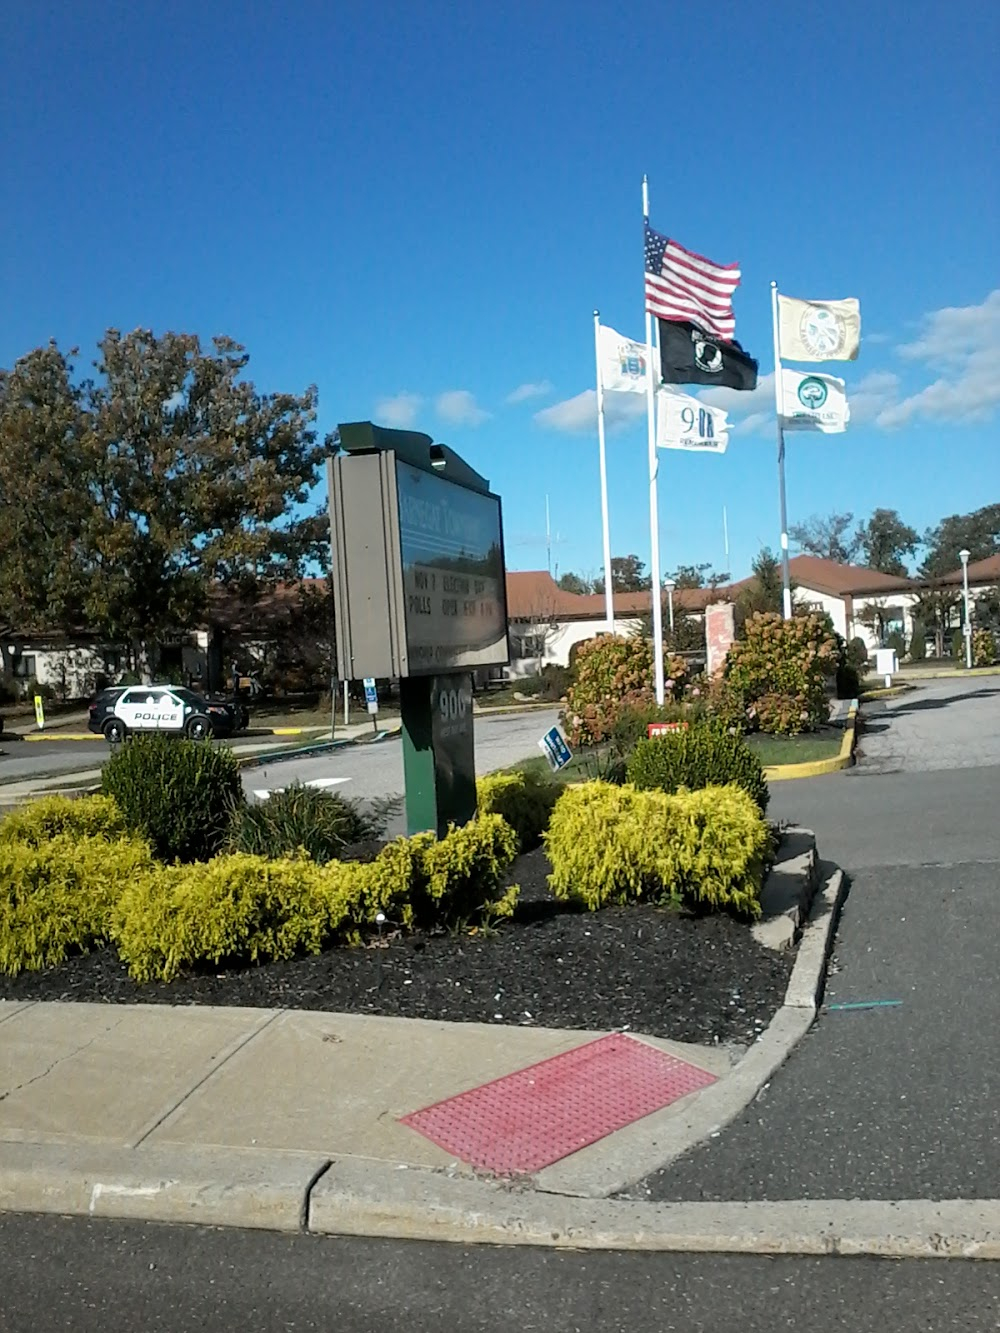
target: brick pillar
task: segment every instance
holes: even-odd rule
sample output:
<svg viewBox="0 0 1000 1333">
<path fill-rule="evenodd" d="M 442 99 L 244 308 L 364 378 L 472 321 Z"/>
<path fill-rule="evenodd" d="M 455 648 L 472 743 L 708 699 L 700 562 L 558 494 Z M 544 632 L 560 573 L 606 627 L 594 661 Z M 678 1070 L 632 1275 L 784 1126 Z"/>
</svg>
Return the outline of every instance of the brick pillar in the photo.
<svg viewBox="0 0 1000 1333">
<path fill-rule="evenodd" d="M 707 658 L 706 669 L 709 676 L 713 676 L 722 670 L 729 649 L 735 638 L 735 628 L 734 605 L 728 601 L 706 606 L 705 618 Z"/>
</svg>

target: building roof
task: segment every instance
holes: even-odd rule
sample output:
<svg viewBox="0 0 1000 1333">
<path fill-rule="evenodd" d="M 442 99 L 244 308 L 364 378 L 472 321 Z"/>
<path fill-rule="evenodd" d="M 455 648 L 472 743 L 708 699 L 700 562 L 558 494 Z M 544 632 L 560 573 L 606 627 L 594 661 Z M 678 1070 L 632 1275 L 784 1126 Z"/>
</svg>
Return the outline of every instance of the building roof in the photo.
<svg viewBox="0 0 1000 1333">
<path fill-rule="evenodd" d="M 986 558 L 969 564 L 968 569 L 968 576 L 970 584 L 977 585 L 990 585 L 1000 583 L 1000 551 Z M 963 571 L 961 566 L 956 570 L 949 573 L 932 582 L 960 585 L 963 583 Z"/>
<path fill-rule="evenodd" d="M 603 620 L 606 612 L 604 594 L 574 594 L 561 588 L 547 571 L 507 571 L 506 580 L 509 620 Z M 621 617 L 635 616 L 649 613 L 652 605 L 651 594 L 647 591 L 613 594 L 614 615 Z M 724 594 L 707 589 L 676 589 L 673 596 L 675 610 L 702 610 L 707 603 L 724 598 Z"/>
<path fill-rule="evenodd" d="M 789 563 L 792 582 L 804 588 L 837 597 L 871 594 L 876 595 L 915 590 L 914 580 L 885 573 L 871 568 L 849 564 L 843 564 L 812 555 L 802 554 L 792 558 Z"/>
</svg>

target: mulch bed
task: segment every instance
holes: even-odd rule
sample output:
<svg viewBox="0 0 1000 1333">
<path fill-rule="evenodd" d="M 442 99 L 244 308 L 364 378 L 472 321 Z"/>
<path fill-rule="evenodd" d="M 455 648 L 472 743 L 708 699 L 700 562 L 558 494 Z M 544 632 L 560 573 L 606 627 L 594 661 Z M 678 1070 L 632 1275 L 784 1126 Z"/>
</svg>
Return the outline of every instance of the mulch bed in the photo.
<svg viewBox="0 0 1000 1333">
<path fill-rule="evenodd" d="M 445 1020 L 602 1030 L 627 1028 L 682 1041 L 747 1043 L 756 1037 L 782 1003 L 794 955 L 777 955 L 758 946 L 746 924 L 723 915 L 696 918 L 685 912 L 638 905 L 587 914 L 554 901 L 547 888 L 548 863 L 542 849 L 520 857 L 510 877 L 523 889 L 517 919 L 485 934 L 388 935 L 380 948 L 340 949 L 287 962 L 184 975 L 170 984 L 132 982 L 112 947 L 78 957 L 47 971 L 0 978 L 0 999 L 284 1007 Z"/>
</svg>

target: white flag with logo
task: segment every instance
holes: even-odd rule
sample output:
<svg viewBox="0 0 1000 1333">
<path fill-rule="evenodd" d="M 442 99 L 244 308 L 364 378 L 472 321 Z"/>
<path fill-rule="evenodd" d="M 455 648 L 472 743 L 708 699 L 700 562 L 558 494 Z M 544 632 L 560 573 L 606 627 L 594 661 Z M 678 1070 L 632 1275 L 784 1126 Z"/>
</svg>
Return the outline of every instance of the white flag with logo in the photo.
<svg viewBox="0 0 1000 1333">
<path fill-rule="evenodd" d="M 721 454 L 725 452 L 728 444 L 728 417 L 726 411 L 708 406 L 673 386 L 665 385 L 660 388 L 657 394 L 656 442 L 658 447 Z"/>
<path fill-rule="evenodd" d="M 842 379 L 823 374 L 806 374 L 782 367 L 782 426 L 784 430 L 798 429 L 840 434 L 846 430 L 850 415 L 845 383 Z"/>
<path fill-rule="evenodd" d="M 788 359 L 809 362 L 857 359 L 860 339 L 860 308 L 858 300 L 854 298 L 832 301 L 807 301 L 778 295 L 780 354 Z"/>
<path fill-rule="evenodd" d="M 601 382 L 605 392 L 646 392 L 647 348 L 645 343 L 639 343 L 626 338 L 610 327 L 601 325 L 599 329 L 600 367 Z"/>
</svg>

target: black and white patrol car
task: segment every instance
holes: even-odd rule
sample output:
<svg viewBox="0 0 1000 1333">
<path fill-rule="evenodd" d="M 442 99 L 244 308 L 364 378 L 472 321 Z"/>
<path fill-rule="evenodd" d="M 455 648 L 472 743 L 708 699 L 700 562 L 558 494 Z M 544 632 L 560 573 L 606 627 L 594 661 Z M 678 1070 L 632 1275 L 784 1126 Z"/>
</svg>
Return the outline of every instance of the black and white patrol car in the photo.
<svg viewBox="0 0 1000 1333">
<path fill-rule="evenodd" d="M 232 709 L 228 704 L 211 702 L 185 687 L 153 684 L 110 688 L 101 692 L 90 706 L 88 726 L 90 731 L 103 735 L 111 743 L 121 742 L 131 733 L 159 732 L 201 740 L 214 736 L 229 736 L 238 725 Z"/>
</svg>

